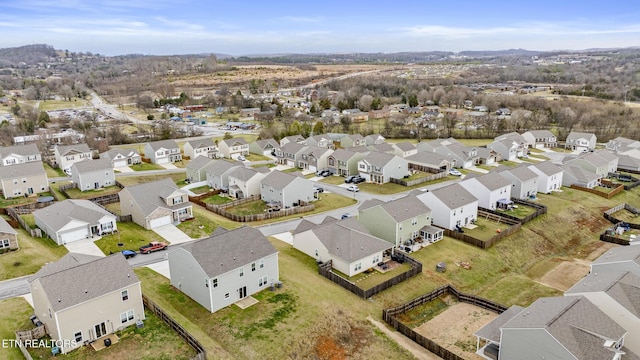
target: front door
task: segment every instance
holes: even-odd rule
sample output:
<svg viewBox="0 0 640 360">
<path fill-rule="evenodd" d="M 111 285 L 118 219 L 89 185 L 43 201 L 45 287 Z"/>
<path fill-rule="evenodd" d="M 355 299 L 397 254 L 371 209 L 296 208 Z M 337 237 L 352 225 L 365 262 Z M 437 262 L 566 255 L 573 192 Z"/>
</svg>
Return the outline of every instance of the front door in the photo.
<svg viewBox="0 0 640 360">
<path fill-rule="evenodd" d="M 98 189 L 100 188 L 100 184 L 99 182 L 95 182 L 94 185 L 94 189 Z"/>
<path fill-rule="evenodd" d="M 247 296 L 247 293 L 246 286 L 239 288 L 239 298 L 241 299 Z"/>
<path fill-rule="evenodd" d="M 94 329 L 95 329 L 96 338 L 99 338 L 107 334 L 105 321 L 104 323 L 103 321 L 102 323 L 95 325 Z"/>
<path fill-rule="evenodd" d="M 27 194 L 30 195 L 34 193 L 33 189 L 34 188 L 30 187 L 28 188 L 27 189 Z"/>
</svg>

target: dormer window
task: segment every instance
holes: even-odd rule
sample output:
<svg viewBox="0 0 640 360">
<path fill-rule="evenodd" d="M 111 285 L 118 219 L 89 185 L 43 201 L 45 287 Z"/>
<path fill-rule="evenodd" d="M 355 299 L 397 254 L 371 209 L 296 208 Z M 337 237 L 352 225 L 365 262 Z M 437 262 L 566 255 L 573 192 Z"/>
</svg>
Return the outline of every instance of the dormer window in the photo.
<svg viewBox="0 0 640 360">
<path fill-rule="evenodd" d="M 173 199 L 173 203 L 174 205 L 177 204 L 183 203 L 183 199 L 182 196 L 178 196 L 180 197 L 174 197 Z"/>
</svg>

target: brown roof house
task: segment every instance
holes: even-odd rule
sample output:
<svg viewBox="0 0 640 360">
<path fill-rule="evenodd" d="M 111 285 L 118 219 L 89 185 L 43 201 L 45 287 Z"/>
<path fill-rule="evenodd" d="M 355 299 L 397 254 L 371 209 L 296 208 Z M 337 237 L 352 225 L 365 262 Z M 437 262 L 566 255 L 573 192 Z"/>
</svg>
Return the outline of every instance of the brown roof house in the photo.
<svg viewBox="0 0 640 360">
<path fill-rule="evenodd" d="M 56 262 L 47 264 L 28 280 L 32 296 L 35 315 L 45 326 L 47 332 L 53 340 L 60 341 L 62 354 L 74 349 L 95 341 L 99 341 L 106 336 L 145 319 L 140 282 L 132 268 L 120 253 L 103 257 L 69 253 Z"/>
</svg>

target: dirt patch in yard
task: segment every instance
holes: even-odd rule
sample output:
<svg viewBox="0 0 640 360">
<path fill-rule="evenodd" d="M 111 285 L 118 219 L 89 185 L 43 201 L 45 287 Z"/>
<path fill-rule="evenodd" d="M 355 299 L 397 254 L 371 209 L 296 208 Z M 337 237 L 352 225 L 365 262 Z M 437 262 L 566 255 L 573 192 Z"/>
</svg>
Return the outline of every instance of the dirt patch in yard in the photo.
<svg viewBox="0 0 640 360">
<path fill-rule="evenodd" d="M 476 338 L 473 334 L 478 330 L 497 317 L 499 315 L 492 312 L 467 303 L 454 303 L 452 306 L 431 320 L 414 329 L 418 333 L 430 339 L 439 345 L 446 348 L 450 351 L 466 359 L 476 359 L 481 360 L 483 358 L 476 354 Z"/>
<path fill-rule="evenodd" d="M 551 269 L 538 280 L 538 282 L 561 291 L 566 291 L 581 279 L 589 273 L 590 267 L 588 262 L 577 260 L 572 260 L 554 259 L 554 262 L 558 262 L 556 266 Z"/>
</svg>

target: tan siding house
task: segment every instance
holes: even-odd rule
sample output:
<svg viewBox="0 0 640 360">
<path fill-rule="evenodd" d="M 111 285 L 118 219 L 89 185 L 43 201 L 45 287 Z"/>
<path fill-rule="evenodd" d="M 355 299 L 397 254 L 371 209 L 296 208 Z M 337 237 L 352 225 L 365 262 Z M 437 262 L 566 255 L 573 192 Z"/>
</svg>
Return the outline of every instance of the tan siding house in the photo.
<svg viewBox="0 0 640 360">
<path fill-rule="evenodd" d="M 48 191 L 49 188 L 47 175 L 41 162 L 30 162 L 22 164 L 0 167 L 0 181 L 5 199 L 25 196 L 29 196 Z"/>
</svg>

